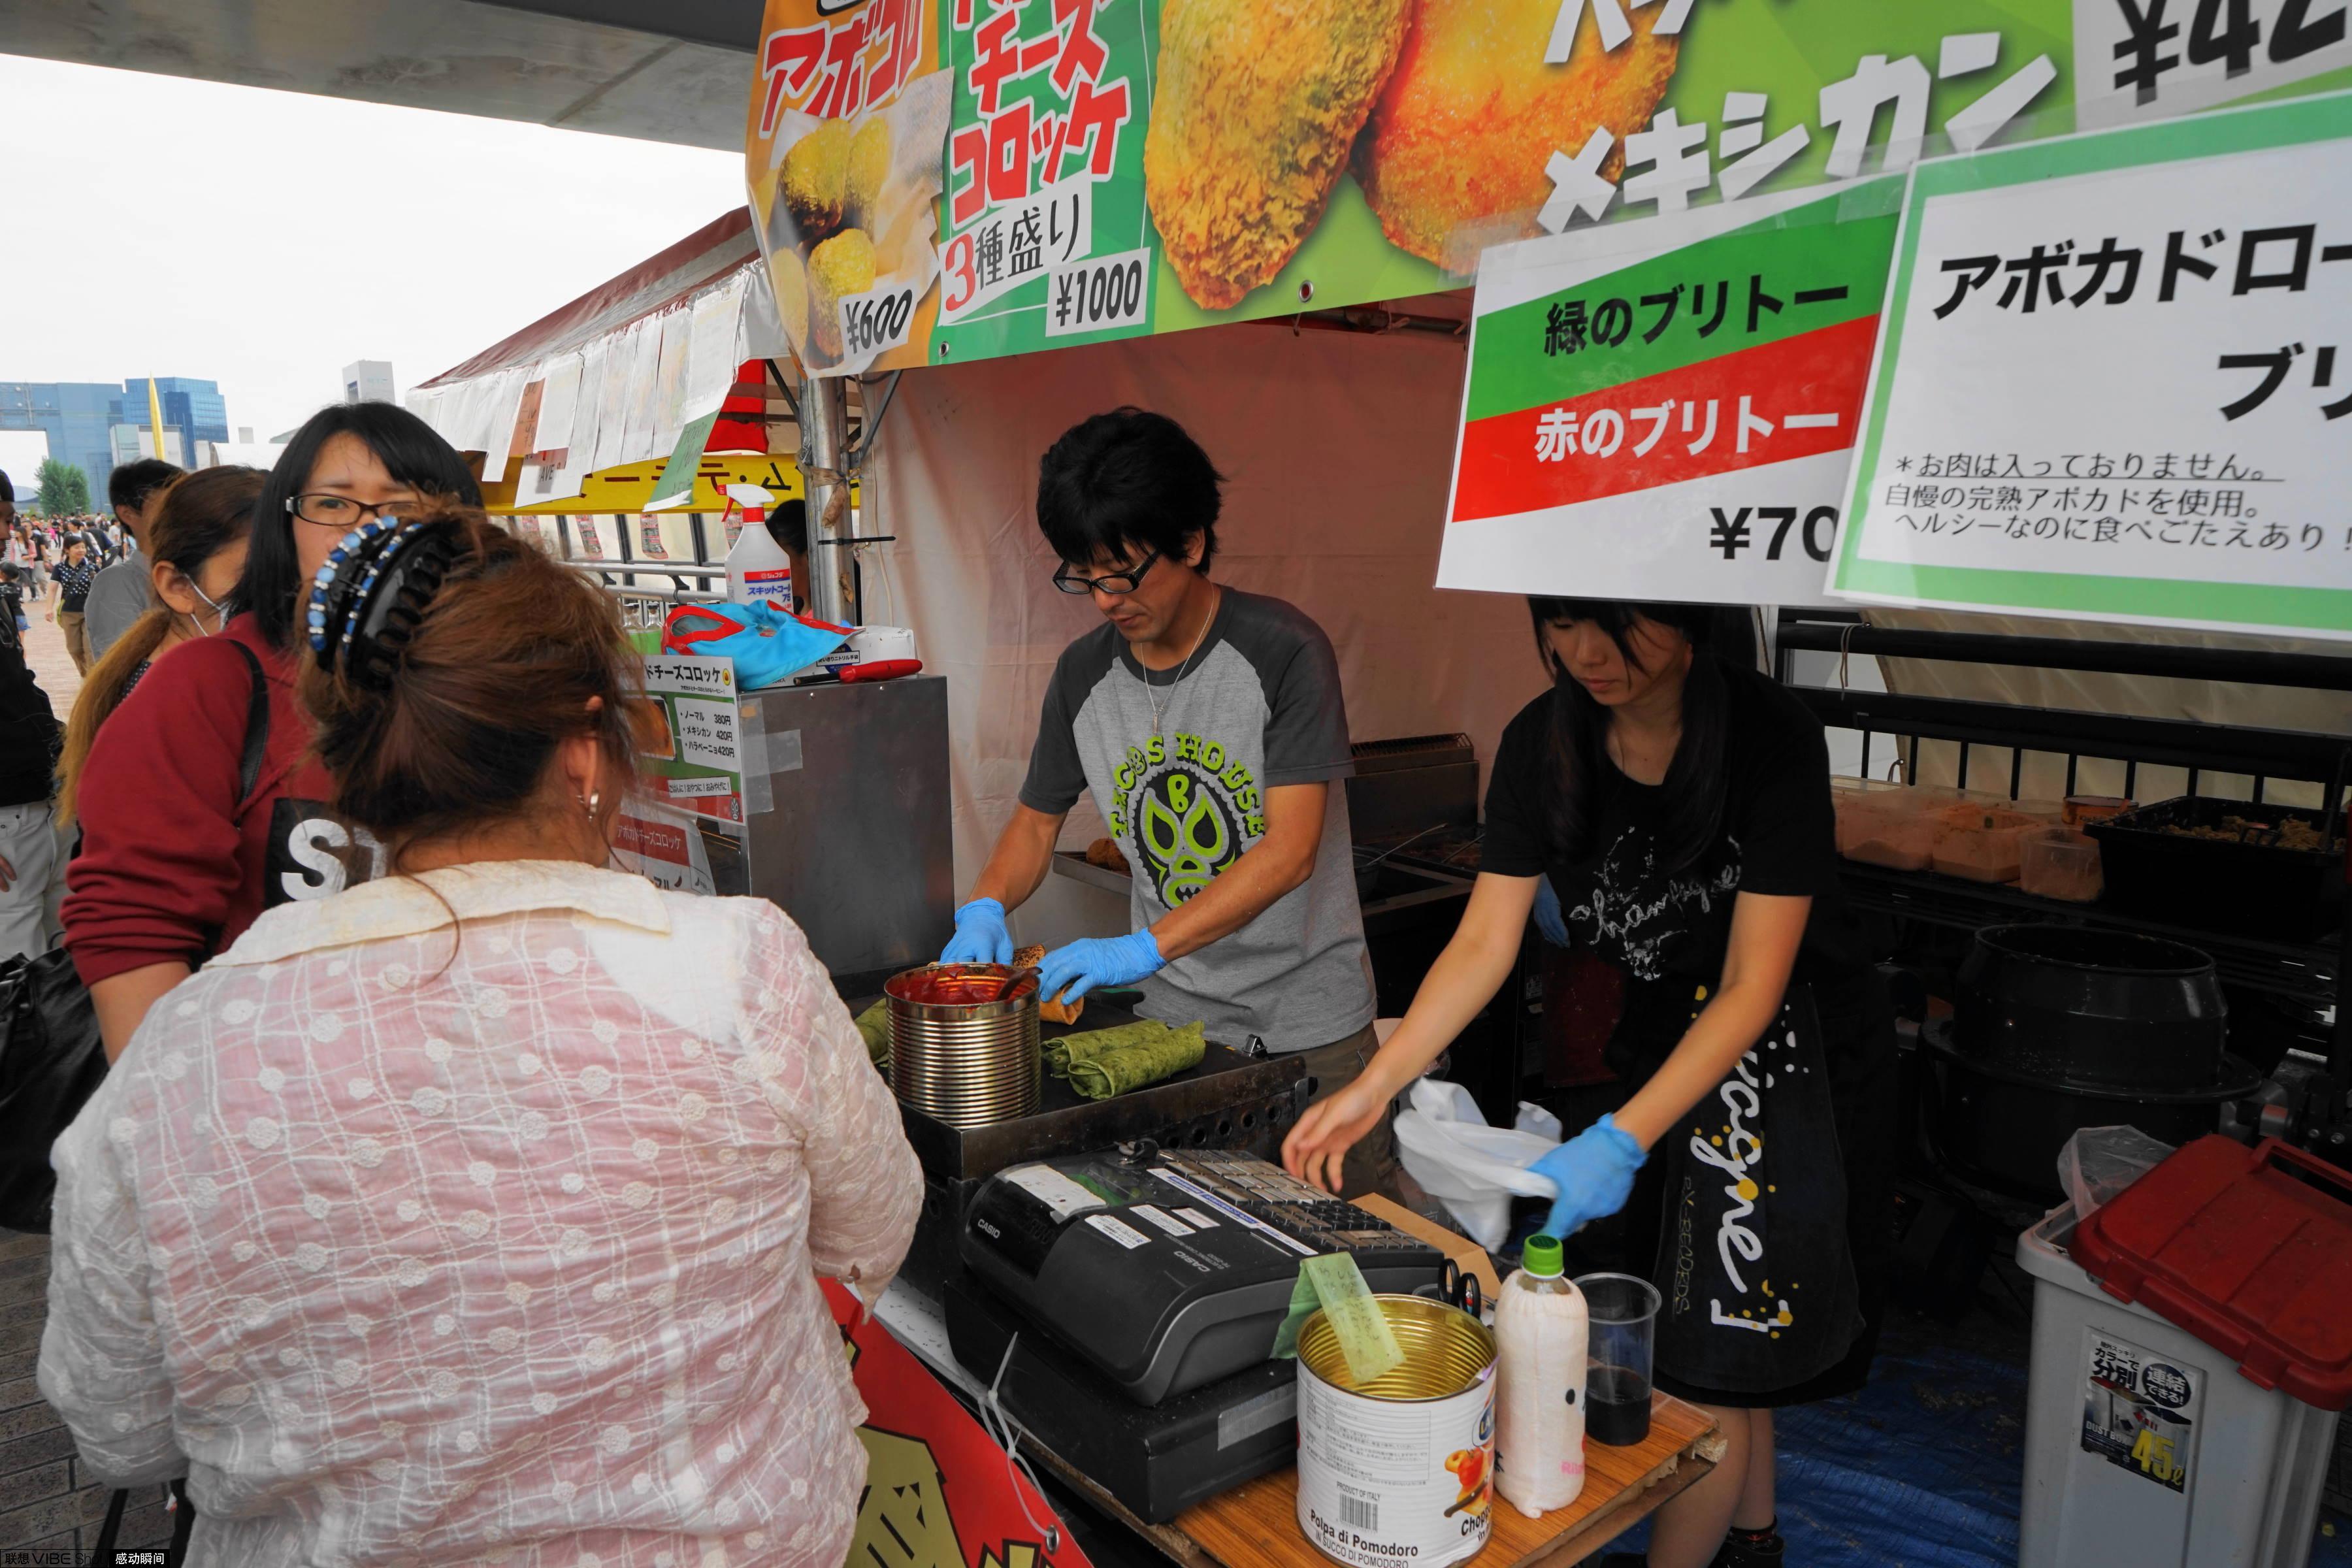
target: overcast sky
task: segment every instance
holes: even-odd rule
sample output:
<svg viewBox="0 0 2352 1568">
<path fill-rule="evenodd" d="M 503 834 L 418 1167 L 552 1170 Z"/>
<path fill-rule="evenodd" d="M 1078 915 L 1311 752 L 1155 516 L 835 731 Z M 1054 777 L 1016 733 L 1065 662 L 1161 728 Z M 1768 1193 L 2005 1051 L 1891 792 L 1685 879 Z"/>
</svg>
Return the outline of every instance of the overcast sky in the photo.
<svg viewBox="0 0 2352 1568">
<path fill-rule="evenodd" d="M 742 203 L 740 156 L 516 123 L 0 55 L 0 380 L 120 382 L 128 376 L 178 375 L 220 382 L 232 427 L 247 425 L 265 441 L 340 395 L 340 368 L 359 358 L 391 359 L 402 394 Z"/>
</svg>

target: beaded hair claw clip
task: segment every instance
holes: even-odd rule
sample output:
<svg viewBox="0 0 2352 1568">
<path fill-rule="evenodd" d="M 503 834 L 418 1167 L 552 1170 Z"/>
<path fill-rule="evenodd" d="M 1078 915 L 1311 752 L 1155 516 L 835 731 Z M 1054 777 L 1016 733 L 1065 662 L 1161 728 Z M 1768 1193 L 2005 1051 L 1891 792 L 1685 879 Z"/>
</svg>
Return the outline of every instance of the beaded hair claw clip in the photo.
<svg viewBox="0 0 2352 1568">
<path fill-rule="evenodd" d="M 381 689 L 389 684 L 433 595 L 437 592 L 461 544 L 455 524 L 444 519 L 372 521 L 345 538 L 316 575 L 307 614 L 311 649 L 323 668 L 337 668 L 362 685 Z"/>
</svg>

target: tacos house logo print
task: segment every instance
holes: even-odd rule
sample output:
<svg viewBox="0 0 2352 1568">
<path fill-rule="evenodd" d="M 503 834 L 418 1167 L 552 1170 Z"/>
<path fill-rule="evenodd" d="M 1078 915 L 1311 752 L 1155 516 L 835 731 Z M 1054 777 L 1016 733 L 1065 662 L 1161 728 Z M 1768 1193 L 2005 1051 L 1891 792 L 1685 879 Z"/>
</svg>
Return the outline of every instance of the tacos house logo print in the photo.
<svg viewBox="0 0 2352 1568">
<path fill-rule="evenodd" d="M 1262 794 L 1249 766 L 1229 758 L 1223 744 L 1213 739 L 1181 731 L 1130 747 L 1114 775 L 1116 803 L 1109 824 L 1113 835 L 1133 846 L 1151 879 L 1161 904 L 1171 909 L 1195 895 L 1240 858 L 1248 844 L 1265 833 Z"/>
</svg>

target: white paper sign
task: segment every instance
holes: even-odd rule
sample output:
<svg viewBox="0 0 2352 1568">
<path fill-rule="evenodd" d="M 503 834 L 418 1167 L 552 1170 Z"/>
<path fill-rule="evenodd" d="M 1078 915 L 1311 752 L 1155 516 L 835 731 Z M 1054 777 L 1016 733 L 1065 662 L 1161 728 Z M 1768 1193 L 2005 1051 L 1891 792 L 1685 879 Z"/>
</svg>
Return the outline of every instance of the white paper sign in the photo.
<svg viewBox="0 0 2352 1568">
<path fill-rule="evenodd" d="M 2352 93 L 1933 161 L 1914 171 L 1832 591 L 1854 599 L 2119 621 L 2352 637 Z"/>
</svg>

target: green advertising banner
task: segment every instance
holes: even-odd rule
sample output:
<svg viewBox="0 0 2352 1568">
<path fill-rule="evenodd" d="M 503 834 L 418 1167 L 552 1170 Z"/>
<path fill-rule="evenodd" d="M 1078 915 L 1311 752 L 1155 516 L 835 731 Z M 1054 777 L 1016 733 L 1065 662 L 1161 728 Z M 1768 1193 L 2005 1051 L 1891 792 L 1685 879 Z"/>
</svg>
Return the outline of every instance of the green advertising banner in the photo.
<svg viewBox="0 0 2352 1568">
<path fill-rule="evenodd" d="M 940 289 L 931 362 L 952 362 L 1428 293 L 1462 286 L 1487 246 L 1724 204 L 1755 203 L 1832 180 L 1901 170 L 1926 150 L 2066 132 L 2074 127 L 2068 0 L 1952 0 L 1929 7 L 1889 7 L 1872 0 L 1320 0 L 1274 6 L 1240 0 L 941 0 L 939 59 L 954 84 L 940 213 Z"/>
<path fill-rule="evenodd" d="M 1947 0 L 1906 6 L 1873 0 L 770 0 L 745 142 L 750 193 L 785 330 L 812 374 L 838 374 L 968 360 L 1426 294 L 1462 286 L 1487 247 L 1747 204 L 1910 168 L 1921 156 L 1995 148 L 2352 80 L 2342 7 L 2273 0 Z"/>
</svg>

